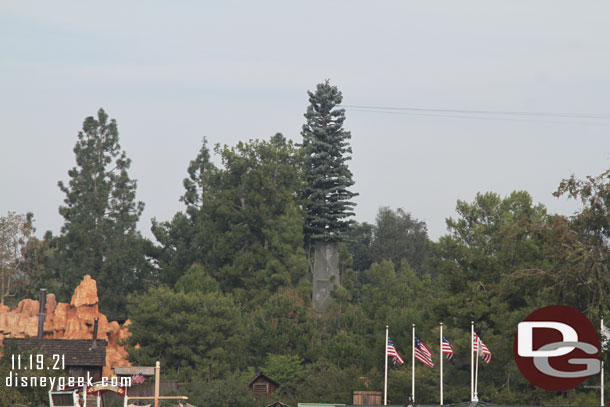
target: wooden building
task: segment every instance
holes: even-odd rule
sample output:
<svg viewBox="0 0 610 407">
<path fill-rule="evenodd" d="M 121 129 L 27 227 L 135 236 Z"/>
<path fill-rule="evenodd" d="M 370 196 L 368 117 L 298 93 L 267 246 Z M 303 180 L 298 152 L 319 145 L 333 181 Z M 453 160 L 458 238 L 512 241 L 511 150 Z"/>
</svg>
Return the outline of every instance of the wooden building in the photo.
<svg viewBox="0 0 610 407">
<path fill-rule="evenodd" d="M 87 373 L 91 376 L 93 381 L 97 381 L 101 379 L 102 375 L 102 370 L 106 362 L 106 352 L 107 342 L 103 340 L 53 339 L 23 338 L 4 338 L 4 344 L 5 350 L 12 348 L 18 351 L 26 352 L 34 354 L 43 354 L 50 359 L 55 355 L 61 355 L 65 363 L 65 373 L 70 377 L 80 377 L 87 378 Z"/>
<path fill-rule="evenodd" d="M 268 399 L 270 395 L 274 392 L 279 388 L 280 384 L 278 383 L 261 372 L 258 372 L 250 381 L 248 384 L 248 387 L 253 394 L 257 400 Z"/>
<path fill-rule="evenodd" d="M 382 396 L 382 392 L 374 391 L 353 391 L 353 405 L 356 406 L 367 406 L 367 405 L 371 406 L 376 405 L 374 406 L 383 405 Z"/>
</svg>

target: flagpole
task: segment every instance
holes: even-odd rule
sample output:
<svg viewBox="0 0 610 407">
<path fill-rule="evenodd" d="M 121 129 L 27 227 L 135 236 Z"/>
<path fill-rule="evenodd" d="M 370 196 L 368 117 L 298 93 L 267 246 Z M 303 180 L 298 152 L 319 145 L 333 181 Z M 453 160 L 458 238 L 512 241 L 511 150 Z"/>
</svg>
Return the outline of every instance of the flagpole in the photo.
<svg viewBox="0 0 610 407">
<path fill-rule="evenodd" d="M 415 374 L 415 324 L 413 324 L 412 327 L 412 376 L 411 397 L 411 402 L 414 406 L 415 404 L 415 378 L 414 380 Z"/>
<path fill-rule="evenodd" d="M 471 354 L 471 388 L 470 397 L 471 401 L 474 401 L 474 370 L 473 372 L 474 364 L 474 352 L 473 348 L 474 334 L 474 323 L 475 322 L 471 321 L 471 338 L 470 342 Z"/>
<path fill-rule="evenodd" d="M 600 405 L 603 407 L 604 405 L 604 363 L 602 360 L 601 365 L 601 397 L 600 395 L 601 401 Z"/>
<path fill-rule="evenodd" d="M 440 326 L 439 347 L 440 371 L 440 405 L 443 405 L 443 350 L 442 352 L 443 344 L 443 324 L 444 323 L 440 322 Z"/>
<path fill-rule="evenodd" d="M 386 325 L 385 340 L 385 363 L 384 384 L 384 406 L 387 405 L 387 384 L 388 362 L 388 331 L 389 327 L 390 326 Z"/>
<path fill-rule="evenodd" d="M 604 371 L 603 352 L 604 348 L 603 343 L 604 335 L 603 337 L 604 327 L 603 323 L 603 319 L 604 318 L 600 319 L 600 335 L 602 339 L 602 345 L 600 351 L 600 359 L 602 359 L 601 363 L 600 386 L 600 406 L 604 407 Z"/>
<path fill-rule="evenodd" d="M 476 357 L 475 378 L 474 396 L 473 400 L 478 402 L 478 374 L 479 360 L 482 349 L 480 342 L 481 342 L 480 337 L 477 340 L 477 353 Z"/>
</svg>

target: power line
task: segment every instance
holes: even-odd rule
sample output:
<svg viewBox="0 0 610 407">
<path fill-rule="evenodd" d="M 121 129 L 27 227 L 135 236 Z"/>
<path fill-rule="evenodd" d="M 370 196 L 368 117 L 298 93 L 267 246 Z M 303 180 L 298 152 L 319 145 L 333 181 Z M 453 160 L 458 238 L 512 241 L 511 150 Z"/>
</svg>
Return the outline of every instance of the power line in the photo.
<svg viewBox="0 0 610 407">
<path fill-rule="evenodd" d="M 406 107 L 369 106 L 359 105 L 343 105 L 344 108 L 353 109 L 370 109 L 388 111 L 407 111 L 426 112 L 471 114 L 492 115 L 528 116 L 549 117 L 574 118 L 601 119 L 610 119 L 610 114 L 576 113 L 562 113 L 542 112 L 510 111 L 477 110 L 459 109 L 442 109 L 428 108 Z"/>
<path fill-rule="evenodd" d="M 435 109 L 412 109 L 413 111 L 408 111 L 384 109 L 366 108 L 358 106 L 342 106 L 356 112 L 378 113 L 387 114 L 392 114 L 418 116 L 425 116 L 451 118 L 483 120 L 494 120 L 518 122 L 531 122 L 540 123 L 563 124 L 579 125 L 584 126 L 597 126 L 606 127 L 610 126 L 610 123 L 606 122 L 566 121 L 556 120 L 542 120 L 522 118 L 512 117 L 504 117 L 474 116 L 450 114 L 441 114 L 444 112 L 467 112 L 465 111 Z M 426 111 L 433 112 L 439 111 L 440 113 L 422 113 Z M 580 116 L 573 116 L 582 119 L 588 117 Z M 490 115 L 494 113 L 489 112 L 485 113 Z M 556 117 L 549 114 L 547 117 Z M 560 117 L 571 117 L 569 116 L 557 116 Z M 533 114 L 530 116 L 535 116 L 538 114 Z M 470 111 L 473 113 L 476 111 Z M 598 117 L 602 118 L 606 117 Z"/>
</svg>

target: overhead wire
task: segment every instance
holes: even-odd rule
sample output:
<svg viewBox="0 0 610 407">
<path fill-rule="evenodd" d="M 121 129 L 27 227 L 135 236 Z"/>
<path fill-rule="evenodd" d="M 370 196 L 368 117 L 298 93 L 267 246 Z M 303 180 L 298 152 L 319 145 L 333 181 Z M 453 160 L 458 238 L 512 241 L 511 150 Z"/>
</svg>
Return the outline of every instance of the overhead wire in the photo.
<svg viewBox="0 0 610 407">
<path fill-rule="evenodd" d="M 559 124 L 568 124 L 586 126 L 598 126 L 605 127 L 610 126 L 610 122 L 546 120 L 533 119 L 530 117 L 580 118 L 578 119 L 610 119 L 610 115 L 598 114 L 578 114 L 572 113 L 568 114 L 554 113 L 530 112 L 499 111 L 477 110 L 453 109 L 400 108 L 394 107 L 345 105 L 341 107 L 357 112 L 377 113 L 420 116 L 440 117 L 466 119 L 483 120 L 494 120 L 518 122 L 529 122 Z M 506 115 L 512 117 L 489 117 L 493 115 L 499 116 Z M 479 114 L 484 116 L 473 116 L 473 114 Z M 519 119 L 518 115 L 525 116 Z"/>
<path fill-rule="evenodd" d="M 446 109 L 430 108 L 408 107 L 369 106 L 363 105 L 343 105 L 344 108 L 369 109 L 379 110 L 412 111 L 434 112 L 447 113 L 481 114 L 488 115 L 503 115 L 526 116 L 537 116 L 573 118 L 609 119 L 610 119 L 610 114 L 577 113 L 536 112 L 516 111 L 475 110 L 463 109 Z"/>
</svg>

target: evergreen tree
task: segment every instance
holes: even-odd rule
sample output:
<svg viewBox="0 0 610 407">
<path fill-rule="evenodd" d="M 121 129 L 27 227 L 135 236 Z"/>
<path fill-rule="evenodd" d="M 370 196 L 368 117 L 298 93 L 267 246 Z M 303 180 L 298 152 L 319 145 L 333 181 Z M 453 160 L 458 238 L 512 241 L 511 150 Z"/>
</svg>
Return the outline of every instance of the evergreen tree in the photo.
<svg viewBox="0 0 610 407">
<path fill-rule="evenodd" d="M 213 189 L 205 197 L 198 220 L 199 232 L 198 240 L 207 253 L 204 263 L 226 292 L 233 291 L 240 300 L 251 301 L 268 297 L 266 291 L 275 292 L 280 286 L 294 286 L 305 275 L 307 267 L 303 243 L 303 216 L 298 206 L 296 195 L 302 184 L 302 158 L 297 149 L 280 134 L 276 134 L 268 142 L 255 140 L 247 144 L 241 143 L 232 148 L 217 146 L 216 152 L 221 156 L 223 167 L 210 182 Z"/>
<path fill-rule="evenodd" d="M 32 222 L 33 215 L 29 212 L 27 215 L 14 213 L 9 211 L 7 216 L 0 216 L 0 304 L 5 305 L 5 300 L 16 295 L 17 291 L 27 285 L 28 280 L 28 276 L 24 274 L 23 265 L 24 261 L 23 250 L 30 239 L 33 231 Z"/>
<path fill-rule="evenodd" d="M 160 358 L 166 368 L 175 372 L 180 370 L 181 378 L 197 377 L 197 373 L 208 372 L 211 366 L 213 379 L 225 377 L 230 371 L 243 367 L 245 342 L 243 336 L 243 322 L 239 309 L 231 295 L 225 295 L 219 292 L 204 292 L 195 287 L 179 292 L 163 286 L 158 288 L 151 288 L 145 293 L 130 297 L 129 314 L 131 322 L 129 329 L 130 360 L 140 365 L 150 365 Z"/>
<path fill-rule="evenodd" d="M 211 187 L 208 182 L 209 176 L 216 168 L 210 160 L 210 152 L 207 144 L 207 140 L 204 136 L 201 149 L 196 158 L 190 162 L 187 171 L 189 176 L 182 181 L 185 189 L 185 193 L 180 199 L 187 207 L 187 212 L 191 213 L 199 208 L 203 202 L 204 197 Z"/>
<path fill-rule="evenodd" d="M 373 262 L 371 247 L 374 237 L 375 226 L 366 222 L 361 223 L 357 222 L 354 222 L 347 231 L 345 245 L 352 258 L 352 268 L 358 272 L 362 272 L 370 267 Z"/>
<path fill-rule="evenodd" d="M 22 251 L 22 256 L 21 269 L 26 282 L 25 284 L 17 295 L 18 299 L 29 298 L 37 298 L 40 288 L 47 288 L 48 292 L 53 293 L 59 293 L 61 289 L 54 264 L 56 261 L 56 251 L 58 239 L 54 237 L 51 231 L 47 231 L 42 239 L 39 239 L 34 236 L 30 237 Z"/>
<path fill-rule="evenodd" d="M 77 165 L 68 172 L 70 179 L 68 186 L 61 181 L 57 184 L 66 195 L 63 206 L 58 209 L 65 220 L 59 240 L 59 258 L 56 271 L 59 275 L 62 291 L 60 295 L 66 299 L 85 274 L 89 274 L 97 280 L 101 307 L 104 312 L 116 317 L 125 316 L 126 295 L 138 288 L 141 281 L 146 278 L 147 264 L 143 254 L 145 243 L 136 229 L 136 224 L 144 207 L 143 203 L 135 200 L 136 182 L 128 177 L 130 161 L 120 147 L 117 124 L 114 119 L 110 120 L 104 110 L 100 109 L 96 117 L 86 117 L 74 149 Z"/>
<path fill-rule="evenodd" d="M 306 184 L 304 191 L 306 216 L 305 233 L 309 243 L 341 241 L 349 226 L 354 221 L 346 219 L 353 215 L 352 208 L 356 204 L 350 201 L 356 194 L 347 189 L 353 185 L 352 174 L 347 165 L 352 151 L 348 141 L 351 137 L 350 132 L 344 130 L 345 110 L 336 107 L 342 102 L 342 93 L 327 81 L 317 85 L 316 92 L 308 92 L 310 104 L 305 115 L 307 121 L 302 129 L 303 145 L 307 150 Z"/>
<path fill-rule="evenodd" d="M 153 218 L 152 232 L 160 245 L 152 249 L 151 254 L 160 272 L 159 277 L 161 283 L 173 286 L 178 280 L 194 263 L 205 263 L 205 254 L 209 251 L 210 247 L 203 244 L 206 240 L 206 231 L 201 230 L 200 223 L 205 217 L 205 212 L 202 207 L 206 198 L 213 193 L 213 182 L 217 177 L 218 170 L 210 160 L 210 151 L 208 147 L 206 138 L 204 138 L 198 154 L 194 160 L 190 161 L 187 171 L 189 176 L 182 181 L 186 192 L 180 199 L 186 206 L 186 212 L 177 212 L 171 221 L 159 222 Z"/>
<path fill-rule="evenodd" d="M 425 222 L 417 220 L 409 213 L 400 208 L 394 211 L 387 207 L 381 207 L 378 212 L 374 229 L 374 238 L 370 247 L 372 262 L 380 262 L 387 259 L 392 260 L 397 266 L 405 258 L 418 274 L 423 275 L 428 269 L 426 263 L 430 256 L 428 244 L 427 228 Z"/>
<path fill-rule="evenodd" d="M 195 378 L 189 383 L 180 388 L 180 394 L 186 394 L 189 398 L 189 403 L 199 406 L 216 407 L 232 407 L 236 406 L 245 407 L 259 407 L 261 404 L 254 397 L 248 388 L 247 384 L 252 375 L 252 373 L 245 378 L 237 372 L 232 373 L 221 379 L 215 379 L 209 380 L 205 372 L 194 376 Z M 227 353 L 235 353 L 232 349 Z"/>
<path fill-rule="evenodd" d="M 155 258 L 160 269 L 161 280 L 171 286 L 195 263 L 202 265 L 218 282 L 223 291 L 233 293 L 240 302 L 260 302 L 280 287 L 296 286 L 306 273 L 307 265 L 303 242 L 303 214 L 296 196 L 303 183 L 303 158 L 300 150 L 278 133 L 268 141 L 255 140 L 232 147 L 216 145 L 215 151 L 221 159 L 223 167 L 216 167 L 208 161 L 210 156 L 205 141 L 196 159 L 191 162 L 188 170 L 189 176 L 184 182 L 186 191 L 181 200 L 187 205 L 186 212 L 177 214 L 171 222 L 154 223 L 153 232 L 161 245 L 155 249 Z"/>
</svg>

